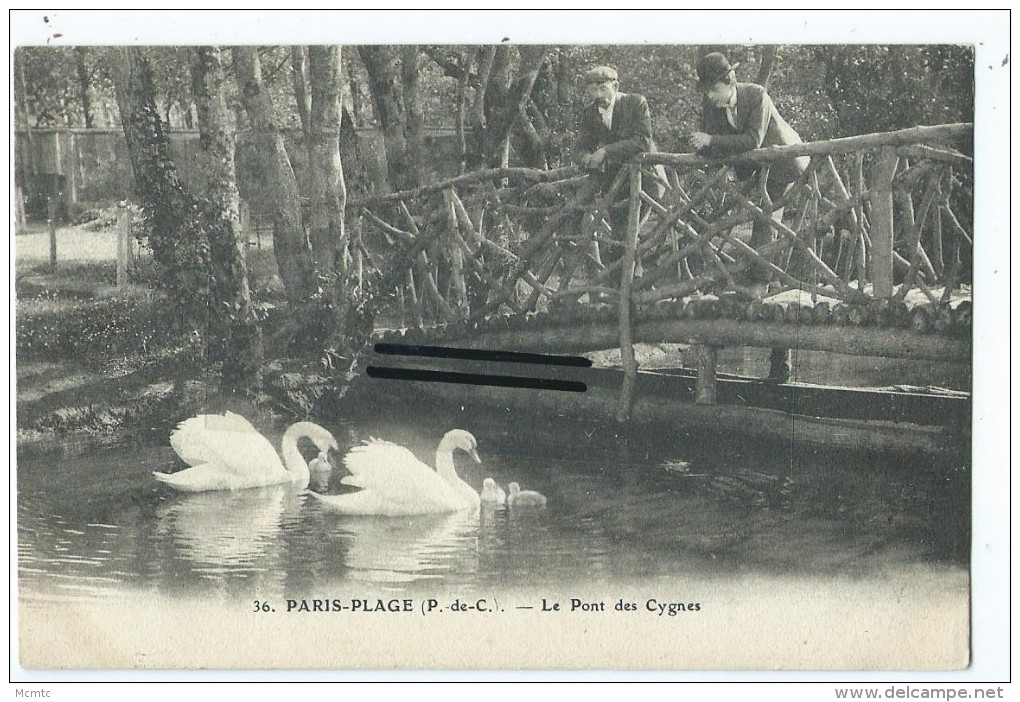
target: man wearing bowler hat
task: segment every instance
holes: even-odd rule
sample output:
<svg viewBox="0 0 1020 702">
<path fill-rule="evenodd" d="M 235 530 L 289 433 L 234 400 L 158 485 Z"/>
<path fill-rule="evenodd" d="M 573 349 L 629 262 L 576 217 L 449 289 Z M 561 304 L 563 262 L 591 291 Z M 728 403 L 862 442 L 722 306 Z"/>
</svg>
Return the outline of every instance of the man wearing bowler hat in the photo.
<svg viewBox="0 0 1020 702">
<path fill-rule="evenodd" d="M 646 98 L 637 94 L 620 92 L 617 71 L 609 66 L 598 66 L 584 73 L 585 104 L 578 118 L 577 163 L 591 173 L 595 193 L 605 195 L 617 176 L 623 163 L 638 153 L 657 151 L 652 135 L 650 114 Z M 625 184 L 614 206 L 610 207 L 610 222 L 615 240 L 621 240 L 626 230 L 628 209 L 626 203 L 629 190 Z M 665 169 L 659 166 L 644 170 L 643 190 L 654 198 L 660 197 L 666 187 Z M 616 250 L 603 252 L 603 262 L 608 263 L 622 256 L 622 247 L 611 247 Z"/>
<path fill-rule="evenodd" d="M 703 94 L 702 130 L 690 134 L 690 143 L 700 154 L 711 157 L 725 157 L 762 147 L 803 143 L 798 134 L 780 115 L 764 87 L 756 84 L 736 82 L 734 69 L 740 64 L 732 64 L 722 53 L 710 53 L 697 60 L 698 90 Z M 806 168 L 809 162 L 808 156 L 770 162 L 766 191 L 773 202 L 777 201 Z M 769 379 L 785 382 L 790 376 L 789 349 L 772 349 Z M 758 249 L 775 239 L 775 231 L 767 223 L 755 221 L 752 228 L 751 247 Z M 766 293 L 771 273 L 763 267 L 753 267 L 749 273 L 748 283 L 761 294 Z M 745 180 L 755 177 L 762 167 L 761 163 L 737 162 L 734 167 L 738 178 Z M 782 209 L 773 212 L 773 217 L 781 220 Z"/>
</svg>

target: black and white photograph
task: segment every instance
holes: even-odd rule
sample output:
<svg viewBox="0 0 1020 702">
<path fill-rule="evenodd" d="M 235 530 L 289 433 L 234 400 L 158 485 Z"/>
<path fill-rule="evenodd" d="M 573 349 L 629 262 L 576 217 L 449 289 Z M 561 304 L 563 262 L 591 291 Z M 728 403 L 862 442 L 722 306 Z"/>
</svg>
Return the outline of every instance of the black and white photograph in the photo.
<svg viewBox="0 0 1020 702">
<path fill-rule="evenodd" d="M 965 675 L 980 662 L 984 681 L 1008 676 L 1000 653 L 981 647 L 990 612 L 1008 613 L 1008 583 L 988 586 L 988 573 L 1008 574 L 1009 454 L 1001 421 L 1008 416 L 1008 172 L 981 160 L 1008 145 L 1008 42 L 996 28 L 992 58 L 973 30 L 1010 22 L 1008 12 L 934 14 L 925 33 L 916 13 L 880 13 L 879 40 L 838 30 L 847 13 L 804 13 L 807 32 L 782 31 L 774 17 L 757 29 L 735 13 L 692 13 L 689 27 L 579 36 L 546 25 L 529 36 L 520 23 L 570 22 L 573 12 L 507 14 L 488 12 L 451 38 L 388 11 L 359 40 L 357 12 L 319 12 L 285 32 L 301 11 L 213 13 L 203 29 L 182 21 L 195 12 L 123 13 L 134 33 L 113 31 L 118 13 L 22 11 L 11 48 L 11 660 L 23 680 L 57 680 L 70 671 L 308 670 L 786 672 Z M 985 126 L 978 100 L 999 100 L 998 130 Z M 439 25 L 462 13 L 432 11 Z"/>
</svg>

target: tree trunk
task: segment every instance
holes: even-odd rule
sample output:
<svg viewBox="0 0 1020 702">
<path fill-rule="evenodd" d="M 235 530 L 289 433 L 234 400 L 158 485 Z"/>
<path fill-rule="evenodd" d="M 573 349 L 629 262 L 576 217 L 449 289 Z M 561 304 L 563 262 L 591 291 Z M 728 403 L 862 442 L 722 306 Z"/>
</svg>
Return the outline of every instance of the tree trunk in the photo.
<svg viewBox="0 0 1020 702">
<path fill-rule="evenodd" d="M 225 77 L 219 48 L 205 46 L 192 49 L 191 66 L 192 92 L 197 110 L 200 145 L 197 161 L 203 173 L 208 201 L 205 211 L 209 244 L 211 282 L 210 319 L 215 326 L 209 335 L 222 363 L 222 383 L 224 391 L 251 394 L 260 388 L 262 356 L 262 338 L 249 291 L 245 258 L 245 242 L 239 230 L 239 199 L 236 184 L 234 157 L 235 146 L 224 96 Z"/>
<path fill-rule="evenodd" d="M 473 101 L 466 117 L 467 124 L 470 129 L 470 136 L 465 137 L 465 149 L 464 156 L 465 168 L 469 170 L 486 166 L 485 141 L 487 125 L 486 116 L 486 96 L 488 92 L 488 86 L 496 56 L 497 47 L 490 45 L 482 48 L 477 54 L 478 68 L 478 80 Z"/>
<path fill-rule="evenodd" d="M 455 121 L 460 157 L 458 173 L 463 174 L 465 170 L 468 150 L 466 132 L 468 106 L 467 101 L 467 89 L 471 73 L 471 67 L 475 59 L 479 55 L 480 49 L 476 48 L 472 51 L 465 50 L 461 54 L 460 63 L 463 69 L 458 81 L 456 97 L 456 116 Z"/>
<path fill-rule="evenodd" d="M 310 128 L 309 124 L 311 105 L 311 98 L 308 92 L 308 82 L 306 52 L 306 48 L 302 46 L 292 46 L 291 51 L 292 81 L 296 104 L 303 132 L 307 144 Z"/>
<path fill-rule="evenodd" d="M 419 47 L 415 45 L 406 45 L 402 47 L 401 62 L 401 74 L 406 114 L 404 127 L 409 169 L 409 177 L 413 178 L 412 188 L 424 185 L 427 179 L 426 156 L 423 133 L 424 117 L 420 96 L 419 63 Z"/>
<path fill-rule="evenodd" d="M 330 337 L 348 365 L 345 370 L 349 378 L 358 352 L 371 335 L 373 320 L 364 302 L 363 285 L 358 267 L 351 265 L 352 253 L 358 253 L 350 235 L 344 230 L 347 195 L 339 147 L 342 121 L 340 90 L 341 81 L 340 48 L 336 46 L 314 46 L 309 48 L 311 103 L 310 122 L 313 148 L 311 165 L 314 189 L 311 195 L 312 208 L 310 235 L 316 268 L 321 280 L 326 279 L 332 314 Z"/>
<path fill-rule="evenodd" d="M 91 106 L 89 73 L 85 62 L 86 48 L 81 46 L 75 46 L 74 50 L 76 70 L 78 82 L 79 97 L 81 104 L 85 128 L 93 128 L 94 122 Z"/>
<path fill-rule="evenodd" d="M 529 167 L 539 168 L 544 170 L 548 170 L 548 161 L 546 156 L 544 140 L 533 122 L 531 116 L 531 110 L 526 109 L 521 112 L 517 125 L 517 130 L 520 136 L 518 152 L 524 164 Z"/>
<path fill-rule="evenodd" d="M 373 45 L 358 47 L 359 54 L 367 72 L 374 106 L 384 138 L 388 174 L 387 181 L 393 190 L 411 189 L 414 178 L 409 167 L 404 121 L 405 113 L 403 89 L 397 69 L 397 56 L 395 47 Z"/>
<path fill-rule="evenodd" d="M 486 105 L 487 120 L 484 143 L 484 160 L 487 166 L 504 168 L 507 164 L 509 139 L 516 122 L 527 102 L 548 49 L 542 46 L 524 45 L 517 47 L 521 55 L 516 77 L 507 91 L 503 91 L 500 87 L 490 93 L 491 88 L 495 85 L 504 86 L 508 78 L 497 51 L 497 59 L 490 75 L 490 88 L 486 90 L 486 99 L 488 104 L 491 94 L 496 96 L 496 103 Z"/>
<path fill-rule="evenodd" d="M 761 60 L 756 83 L 767 89 L 775 64 L 776 50 L 776 45 L 766 45 L 761 48 Z"/>
<path fill-rule="evenodd" d="M 292 85 L 302 130 L 302 143 L 305 149 L 307 166 L 301 173 L 298 191 L 306 197 L 314 189 L 313 176 L 311 164 L 313 159 L 312 152 L 312 142 L 310 122 L 311 98 L 308 85 L 309 81 L 308 72 L 307 47 L 301 46 L 293 46 L 291 50 Z M 308 224 L 303 217 L 303 223 Z M 303 209 L 302 214 L 307 214 Z"/>
<path fill-rule="evenodd" d="M 184 189 L 169 153 L 169 140 L 156 105 L 151 66 L 139 47 L 123 47 L 115 50 L 113 68 L 117 101 L 134 174 L 137 196 L 151 228 L 149 242 L 158 271 L 160 284 L 169 292 L 173 316 L 196 323 L 203 318 L 209 296 L 208 251 L 201 224 L 201 203 Z"/>
<path fill-rule="evenodd" d="M 339 75 L 340 49 L 336 46 L 309 46 L 309 66 L 311 94 L 310 129 L 310 153 L 311 189 L 308 194 L 311 202 L 310 230 L 309 234 L 313 261 L 317 277 L 331 277 L 343 269 L 343 260 L 338 255 L 346 245 L 344 234 L 344 211 L 346 203 L 346 192 L 339 149 L 340 123 Z"/>
<path fill-rule="evenodd" d="M 232 52 L 239 93 L 252 125 L 254 151 L 258 162 L 258 170 L 268 189 L 277 195 L 265 204 L 272 212 L 274 250 L 279 273 L 289 301 L 296 307 L 306 303 L 315 289 L 312 260 L 302 224 L 300 196 L 296 179 L 282 136 L 274 121 L 272 101 L 262 82 L 260 62 L 255 47 L 233 47 Z"/>
</svg>

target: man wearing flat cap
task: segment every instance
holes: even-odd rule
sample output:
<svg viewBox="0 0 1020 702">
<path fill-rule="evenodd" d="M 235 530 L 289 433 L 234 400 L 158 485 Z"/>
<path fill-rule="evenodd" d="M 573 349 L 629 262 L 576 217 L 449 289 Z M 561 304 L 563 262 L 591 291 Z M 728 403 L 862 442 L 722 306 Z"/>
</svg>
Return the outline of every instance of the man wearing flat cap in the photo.
<svg viewBox="0 0 1020 702">
<path fill-rule="evenodd" d="M 642 95 L 620 92 L 617 71 L 609 66 L 598 66 L 584 73 L 585 104 L 578 118 L 577 162 L 591 173 L 596 192 L 603 195 L 610 188 L 625 161 L 640 153 L 657 151 L 652 135 L 650 114 L 646 99 Z M 659 197 L 664 191 L 666 182 L 664 169 L 660 166 L 646 171 L 644 190 L 653 197 Z M 622 239 L 627 220 L 627 206 L 618 202 L 610 211 L 610 223 L 615 239 Z M 622 247 L 613 247 L 616 251 L 602 251 L 603 262 L 608 263 L 622 256 Z M 621 199 L 626 201 L 628 190 L 624 187 Z"/>
<path fill-rule="evenodd" d="M 691 145 L 702 155 L 721 158 L 764 147 L 803 143 L 798 134 L 780 115 L 764 87 L 756 84 L 736 82 L 734 69 L 740 64 L 732 64 L 722 53 L 710 53 L 697 60 L 698 90 L 703 94 L 702 130 L 690 134 Z M 765 191 L 773 202 L 779 200 L 791 183 L 795 182 L 808 165 L 810 158 L 800 157 L 771 162 Z M 789 352 L 785 349 L 773 349 L 769 378 L 785 382 L 790 373 Z M 775 239 L 775 232 L 767 223 L 755 221 L 752 229 L 751 246 L 758 249 Z M 771 275 L 764 267 L 755 267 L 749 273 L 748 284 L 765 291 Z M 738 178 L 748 180 L 756 176 L 762 167 L 758 162 L 737 162 L 734 167 Z M 782 209 L 773 212 L 774 218 L 781 219 Z"/>
</svg>

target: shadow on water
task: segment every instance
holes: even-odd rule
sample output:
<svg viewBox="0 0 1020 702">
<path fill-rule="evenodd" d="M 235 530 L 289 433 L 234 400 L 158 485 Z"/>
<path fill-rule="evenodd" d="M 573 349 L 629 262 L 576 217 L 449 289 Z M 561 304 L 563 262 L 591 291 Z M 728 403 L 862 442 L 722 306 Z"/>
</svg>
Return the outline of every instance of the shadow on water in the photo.
<svg viewBox="0 0 1020 702">
<path fill-rule="evenodd" d="M 342 451 L 372 435 L 402 444 L 430 465 L 441 434 L 452 427 L 467 429 L 477 437 L 483 464 L 458 459 L 460 475 L 478 489 L 485 477 L 543 492 L 549 499 L 546 510 L 485 509 L 476 513 L 399 518 L 346 516 L 330 512 L 298 491 L 282 487 L 232 493 L 176 494 L 155 483 L 150 472 L 181 467 L 170 447 L 56 441 L 18 451 L 18 554 L 22 596 L 55 592 L 66 597 L 103 597 L 129 586 L 169 594 L 199 591 L 234 597 L 288 593 L 325 593 L 331 588 L 364 585 L 396 592 L 440 583 L 448 587 L 533 586 L 740 573 L 874 576 L 887 569 L 920 564 L 948 568 L 967 568 L 970 544 L 970 458 L 951 454 L 936 460 L 794 448 L 786 444 L 649 426 L 633 427 L 543 417 L 374 405 L 346 409 L 341 417 L 323 421 L 337 436 Z M 344 473 L 341 468 L 312 480 L 314 489 L 335 492 Z M 265 432 L 277 445 L 281 428 Z"/>
</svg>

